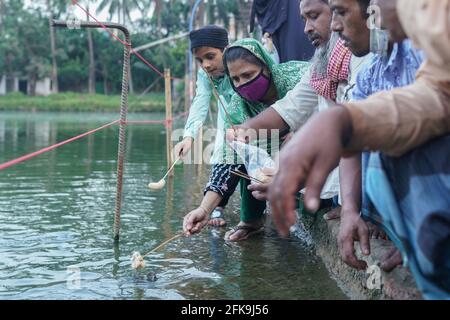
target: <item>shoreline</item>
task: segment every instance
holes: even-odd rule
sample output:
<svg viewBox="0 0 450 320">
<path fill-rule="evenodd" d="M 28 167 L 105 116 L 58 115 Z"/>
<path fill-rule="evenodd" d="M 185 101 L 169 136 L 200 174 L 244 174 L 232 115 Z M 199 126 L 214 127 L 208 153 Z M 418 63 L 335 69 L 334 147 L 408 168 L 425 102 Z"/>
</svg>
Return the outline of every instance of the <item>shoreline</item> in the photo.
<svg viewBox="0 0 450 320">
<path fill-rule="evenodd" d="M 0 111 L 19 111 L 42 112 L 116 112 L 120 111 L 120 95 L 114 95 L 108 96 L 97 94 L 92 95 L 86 94 L 67 92 L 69 93 L 60 93 L 47 96 L 38 96 L 32 97 L 24 95 L 20 93 L 16 93 L 0 96 Z M 130 95 L 128 101 L 128 112 L 164 112 L 165 108 L 164 93 L 152 93 L 142 97 Z"/>
</svg>

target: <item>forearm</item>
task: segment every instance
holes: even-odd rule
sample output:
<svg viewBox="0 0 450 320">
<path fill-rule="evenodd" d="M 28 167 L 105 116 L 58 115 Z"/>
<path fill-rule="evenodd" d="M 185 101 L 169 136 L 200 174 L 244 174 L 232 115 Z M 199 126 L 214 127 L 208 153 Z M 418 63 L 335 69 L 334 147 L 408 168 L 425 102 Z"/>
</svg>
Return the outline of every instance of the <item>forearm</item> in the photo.
<svg viewBox="0 0 450 320">
<path fill-rule="evenodd" d="M 189 111 L 189 116 L 185 126 L 184 137 L 190 137 L 194 138 L 197 134 L 199 129 L 204 123 L 206 119 L 209 110 L 211 99 L 212 92 L 209 84 L 202 74 L 203 73 L 199 72 L 197 81 L 196 86 L 196 92 Z"/>
<path fill-rule="evenodd" d="M 208 104 L 202 105 L 197 104 L 192 106 L 190 111 L 189 114 L 184 130 L 183 138 L 185 138 L 189 137 L 193 139 L 195 138 L 199 130 L 205 122 L 209 106 Z"/>
<path fill-rule="evenodd" d="M 286 124 L 287 124 L 291 131 L 295 131 L 304 125 L 317 109 L 319 101 L 318 96 L 314 89 L 310 85 L 310 72 L 307 72 L 302 78 L 300 82 L 290 91 L 286 95 L 286 96 L 272 105 L 270 109 L 272 109 L 278 113 L 277 117 L 281 117 Z"/>
<path fill-rule="evenodd" d="M 343 214 L 350 212 L 355 213 L 359 213 L 361 205 L 361 191 L 362 193 L 361 184 L 361 154 L 358 154 L 348 158 L 342 158 L 339 166 L 340 182 L 342 205 L 342 210 Z"/>
<path fill-rule="evenodd" d="M 277 130 L 284 131 L 289 130 L 289 126 L 283 119 L 274 109 L 270 107 L 263 112 L 245 122 L 243 125 L 244 126 L 257 132 L 264 129 L 269 130 Z"/>
<path fill-rule="evenodd" d="M 450 98 L 430 82 L 422 79 L 410 86 L 376 94 L 363 101 L 352 102 L 344 106 L 350 112 L 352 133 L 345 147 L 346 151 L 353 152 L 359 152 L 365 150 L 379 150 L 391 156 L 400 156 L 410 150 L 436 137 L 447 134 L 450 130 Z"/>
<path fill-rule="evenodd" d="M 200 205 L 201 208 L 208 214 L 210 214 L 218 205 L 222 199 L 221 195 L 217 193 L 212 191 L 207 191 Z"/>
</svg>

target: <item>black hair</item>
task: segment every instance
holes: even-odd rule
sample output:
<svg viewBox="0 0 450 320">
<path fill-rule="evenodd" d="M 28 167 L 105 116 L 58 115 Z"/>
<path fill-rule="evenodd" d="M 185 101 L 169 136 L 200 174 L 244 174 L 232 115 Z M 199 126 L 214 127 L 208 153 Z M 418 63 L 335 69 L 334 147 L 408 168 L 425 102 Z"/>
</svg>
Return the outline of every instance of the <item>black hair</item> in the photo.
<svg viewBox="0 0 450 320">
<path fill-rule="evenodd" d="M 223 62 L 225 69 L 226 74 L 229 75 L 229 72 L 227 64 L 241 59 L 249 63 L 261 67 L 259 68 L 263 68 L 267 65 L 257 57 L 250 51 L 242 47 L 231 47 L 226 50 L 224 55 L 223 58 Z"/>
<path fill-rule="evenodd" d="M 319 0 L 322 2 L 328 5 L 329 4 L 328 0 Z M 301 3 L 302 0 L 298 1 Z"/>
<path fill-rule="evenodd" d="M 360 7 L 361 11 L 363 17 L 367 18 L 371 15 L 367 12 L 369 7 L 371 3 L 371 0 L 357 0 L 358 3 Z"/>
</svg>

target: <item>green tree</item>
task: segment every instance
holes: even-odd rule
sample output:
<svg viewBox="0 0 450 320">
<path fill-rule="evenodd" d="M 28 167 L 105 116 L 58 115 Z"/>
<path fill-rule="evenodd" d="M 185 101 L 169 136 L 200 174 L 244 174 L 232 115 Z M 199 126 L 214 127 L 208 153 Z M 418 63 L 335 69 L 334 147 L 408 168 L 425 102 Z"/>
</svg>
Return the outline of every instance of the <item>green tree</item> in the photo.
<svg viewBox="0 0 450 320">
<path fill-rule="evenodd" d="M 89 57 L 89 71 L 88 86 L 88 90 L 89 94 L 95 94 L 96 92 L 96 73 L 95 64 L 94 43 L 92 33 L 92 29 L 88 28 L 86 29 L 88 41 Z M 87 12 L 86 17 L 88 21 L 90 20 L 89 13 L 90 12 L 89 7 L 89 2 L 88 0 L 87 8 Z"/>
<path fill-rule="evenodd" d="M 52 90 L 53 93 L 59 93 L 58 76 L 57 56 L 56 43 L 56 36 L 54 28 L 52 26 L 52 22 L 56 15 L 58 15 L 65 10 L 68 2 L 67 0 L 45 0 L 48 17 L 48 21 L 50 41 L 51 54 L 52 68 L 51 72 Z"/>
<path fill-rule="evenodd" d="M 33 11 L 22 11 L 20 22 L 18 25 L 18 38 L 21 44 L 21 48 L 25 54 L 22 58 L 21 56 L 24 69 L 28 77 L 29 90 L 29 94 L 33 96 L 36 94 L 36 85 L 37 81 L 50 75 L 51 67 L 49 60 L 51 54 L 48 47 L 49 39 L 49 33 L 43 30 L 48 30 L 46 24 L 46 20 L 40 9 L 37 9 Z"/>
<path fill-rule="evenodd" d="M 114 16 L 118 16 L 118 23 L 125 24 L 131 22 L 131 12 L 136 9 L 140 10 L 142 12 L 141 4 L 139 0 L 101 0 L 101 1 L 97 9 L 97 13 L 101 12 L 106 8 L 108 8 L 108 12 L 111 20 Z"/>
</svg>

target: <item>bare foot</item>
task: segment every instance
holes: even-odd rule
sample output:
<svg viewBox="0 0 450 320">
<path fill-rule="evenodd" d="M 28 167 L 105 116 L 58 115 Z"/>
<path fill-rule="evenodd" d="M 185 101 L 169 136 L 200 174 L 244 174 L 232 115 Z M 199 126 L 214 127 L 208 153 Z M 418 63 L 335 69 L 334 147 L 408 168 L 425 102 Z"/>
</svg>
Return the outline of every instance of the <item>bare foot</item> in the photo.
<svg viewBox="0 0 450 320">
<path fill-rule="evenodd" d="M 339 219 L 340 217 L 341 211 L 341 207 L 336 207 L 338 208 L 335 208 L 325 214 L 324 214 L 323 218 L 326 220 L 330 220 Z"/>
<path fill-rule="evenodd" d="M 393 248 L 387 252 L 382 258 L 380 266 L 380 268 L 386 272 L 389 272 L 393 270 L 397 266 L 402 264 L 402 256 L 400 251 L 396 248 Z"/>
<path fill-rule="evenodd" d="M 216 227 L 221 227 L 226 225 L 226 221 L 225 220 L 223 217 L 223 211 L 224 209 L 220 207 L 217 207 L 211 214 L 208 223 L 208 225 Z"/>
<path fill-rule="evenodd" d="M 366 222 L 369 229 L 369 233 L 372 239 L 382 239 L 387 240 L 387 237 L 385 233 L 381 228 L 369 221 Z"/>
</svg>

